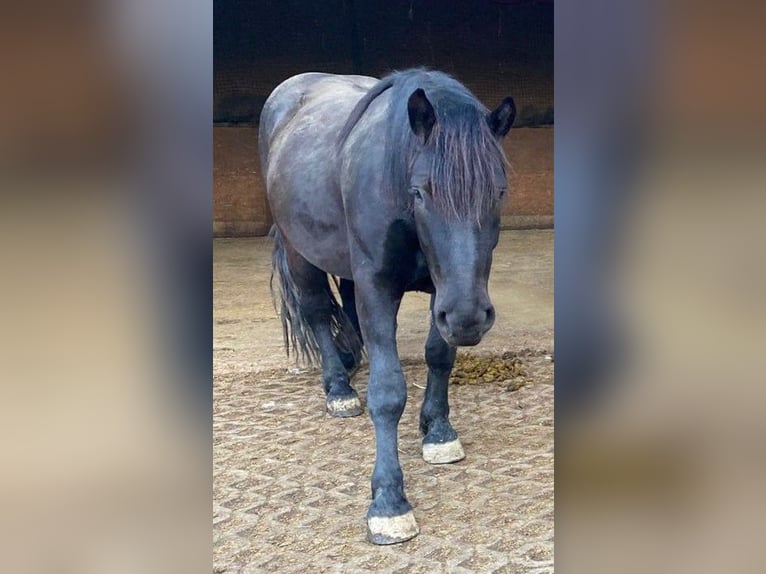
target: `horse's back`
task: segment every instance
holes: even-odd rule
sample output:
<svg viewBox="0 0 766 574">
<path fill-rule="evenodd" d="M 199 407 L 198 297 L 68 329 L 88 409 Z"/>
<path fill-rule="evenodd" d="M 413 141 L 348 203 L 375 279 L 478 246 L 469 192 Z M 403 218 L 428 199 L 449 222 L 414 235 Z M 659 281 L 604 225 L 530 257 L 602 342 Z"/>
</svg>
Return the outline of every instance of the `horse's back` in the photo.
<svg viewBox="0 0 766 574">
<path fill-rule="evenodd" d="M 259 144 L 263 176 L 266 182 L 267 194 L 275 222 L 291 245 L 313 264 L 332 274 L 349 277 L 350 270 L 343 203 L 338 181 L 337 137 L 358 100 L 378 81 L 374 78 L 359 76 L 346 76 L 318 73 L 307 73 L 291 77 L 276 88 L 269 97 L 261 114 L 259 130 Z"/>
<path fill-rule="evenodd" d="M 309 72 L 293 76 L 282 82 L 272 91 L 264 105 L 259 121 L 259 138 L 261 150 L 261 162 L 265 164 L 271 143 L 291 121 L 306 119 L 306 106 L 313 108 L 325 106 L 321 124 L 329 131 L 340 130 L 355 103 L 378 80 L 372 77 L 353 75 L 339 75 L 317 72 Z"/>
<path fill-rule="evenodd" d="M 304 87 L 328 74 L 316 73 L 311 72 L 297 75 L 284 81 L 273 90 L 265 103 L 260 115 L 259 126 L 259 144 L 262 166 L 265 171 L 270 140 L 296 113 L 300 107 L 304 91 Z"/>
</svg>

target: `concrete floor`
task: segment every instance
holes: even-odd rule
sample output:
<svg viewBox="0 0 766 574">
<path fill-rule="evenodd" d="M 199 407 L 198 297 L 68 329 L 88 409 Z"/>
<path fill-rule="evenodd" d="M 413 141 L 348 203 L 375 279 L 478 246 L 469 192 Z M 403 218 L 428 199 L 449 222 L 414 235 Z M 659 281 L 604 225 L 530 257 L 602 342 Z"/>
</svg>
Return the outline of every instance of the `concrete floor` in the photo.
<svg viewBox="0 0 766 574">
<path fill-rule="evenodd" d="M 283 355 L 281 325 L 275 313 L 269 292 L 271 240 L 263 237 L 242 239 L 215 239 L 214 245 L 214 365 L 216 373 L 240 372 L 244 370 L 255 372 L 294 365 Z M 495 252 L 490 283 L 490 294 L 496 309 L 497 319 L 493 328 L 474 350 L 478 352 L 501 352 L 506 350 L 535 349 L 553 351 L 553 230 L 526 230 L 522 231 L 504 231 Z M 403 360 L 421 358 L 428 329 L 428 294 L 408 293 L 404 298 L 399 315 L 398 347 Z"/>
<path fill-rule="evenodd" d="M 399 316 L 399 348 L 408 382 L 408 404 L 400 424 L 400 455 L 409 497 L 422 533 L 410 542 L 389 547 L 374 547 L 365 541 L 364 514 L 368 503 L 370 475 L 374 458 L 373 430 L 368 415 L 340 420 L 325 415 L 319 373 L 286 359 L 282 346 L 281 325 L 273 309 L 269 291 L 271 241 L 265 238 L 215 240 L 214 247 L 214 533 L 216 572 L 240 571 L 385 572 L 553 572 L 553 366 L 548 356 L 553 352 L 553 230 L 503 231 L 494 260 L 489 290 L 497 311 L 497 323 L 479 346 L 470 350 L 476 354 L 520 353 L 526 369 L 526 385 L 514 392 L 502 384 L 450 385 L 451 418 L 465 446 L 466 460 L 451 465 L 431 466 L 421 460 L 417 418 L 426 376 L 422 356 L 428 325 L 428 295 L 406 294 Z M 363 365 L 352 381 L 365 404 L 367 370 Z"/>
</svg>

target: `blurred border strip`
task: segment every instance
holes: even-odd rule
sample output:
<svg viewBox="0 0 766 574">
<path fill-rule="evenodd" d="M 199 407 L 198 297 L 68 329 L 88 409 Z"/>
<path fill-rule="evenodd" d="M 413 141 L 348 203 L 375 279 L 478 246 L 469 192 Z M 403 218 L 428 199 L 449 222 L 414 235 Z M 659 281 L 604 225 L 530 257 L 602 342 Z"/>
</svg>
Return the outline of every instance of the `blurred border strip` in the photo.
<svg viewBox="0 0 766 574">
<path fill-rule="evenodd" d="M 0 249 L 2 309 L 0 419 L 4 421 L 1 536 L 6 569 L 17 571 L 105 571 L 209 572 L 211 562 L 212 416 L 212 3 L 197 0 L 77 1 L 35 1 L 4 3 L 0 20 Z"/>
<path fill-rule="evenodd" d="M 761 486 L 766 478 L 766 452 L 758 438 L 765 434 L 762 343 L 766 334 L 764 232 L 762 217 L 766 213 L 765 76 L 760 62 L 766 42 L 761 30 L 766 7 L 759 2 L 560 2 L 556 4 L 555 155 L 556 269 L 556 566 L 568 572 L 761 572 L 766 564 L 766 552 L 756 534 L 766 503 Z"/>
</svg>

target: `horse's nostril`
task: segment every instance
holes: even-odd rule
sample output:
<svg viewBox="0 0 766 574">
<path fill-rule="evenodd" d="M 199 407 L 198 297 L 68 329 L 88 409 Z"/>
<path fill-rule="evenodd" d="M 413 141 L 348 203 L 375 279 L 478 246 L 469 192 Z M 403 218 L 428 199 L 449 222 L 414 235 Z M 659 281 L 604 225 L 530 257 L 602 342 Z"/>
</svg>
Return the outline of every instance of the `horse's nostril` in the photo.
<svg viewBox="0 0 766 574">
<path fill-rule="evenodd" d="M 446 325 L 447 323 L 447 313 L 444 311 L 438 311 L 436 317 L 437 323 L 442 325 Z"/>
<path fill-rule="evenodd" d="M 490 323 L 494 322 L 495 318 L 495 311 L 493 306 L 489 306 L 486 311 L 486 320 L 485 318 L 486 323 Z"/>
</svg>

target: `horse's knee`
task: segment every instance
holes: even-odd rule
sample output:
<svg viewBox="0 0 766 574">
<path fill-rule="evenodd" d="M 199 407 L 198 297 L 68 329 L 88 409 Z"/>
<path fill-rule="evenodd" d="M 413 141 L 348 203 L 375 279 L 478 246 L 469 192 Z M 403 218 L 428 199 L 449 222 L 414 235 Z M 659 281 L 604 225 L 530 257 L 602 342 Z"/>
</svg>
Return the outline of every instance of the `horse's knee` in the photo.
<svg viewBox="0 0 766 574">
<path fill-rule="evenodd" d="M 403 412 L 406 404 L 406 384 L 402 375 L 397 376 L 389 376 L 377 381 L 371 380 L 368 390 L 367 396 L 368 408 L 373 421 L 378 418 L 386 418 L 392 416 L 398 420 Z"/>
<path fill-rule="evenodd" d="M 368 394 L 368 409 L 374 422 L 376 419 L 392 417 L 398 420 L 401 416 L 404 410 L 406 402 L 406 395 L 374 399 Z"/>
</svg>

